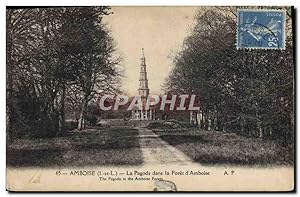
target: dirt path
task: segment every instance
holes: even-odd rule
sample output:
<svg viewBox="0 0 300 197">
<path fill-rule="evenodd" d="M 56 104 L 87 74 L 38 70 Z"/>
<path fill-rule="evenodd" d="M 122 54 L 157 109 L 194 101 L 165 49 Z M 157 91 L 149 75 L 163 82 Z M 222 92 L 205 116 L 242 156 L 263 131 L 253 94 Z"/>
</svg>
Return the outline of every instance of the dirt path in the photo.
<svg viewBox="0 0 300 197">
<path fill-rule="evenodd" d="M 145 128 L 136 128 L 139 132 L 139 139 L 140 145 L 142 152 L 145 165 L 146 164 L 158 164 L 175 163 L 179 165 L 188 165 L 192 163 L 192 160 L 187 156 L 183 153 L 160 138 L 160 137 L 150 130 Z"/>
</svg>

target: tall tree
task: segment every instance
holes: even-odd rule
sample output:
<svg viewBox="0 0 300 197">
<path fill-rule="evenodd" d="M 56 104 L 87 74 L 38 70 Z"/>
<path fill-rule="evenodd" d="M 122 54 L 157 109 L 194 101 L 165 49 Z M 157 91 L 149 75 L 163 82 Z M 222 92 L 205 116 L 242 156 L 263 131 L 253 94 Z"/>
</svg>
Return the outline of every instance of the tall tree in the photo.
<svg viewBox="0 0 300 197">
<path fill-rule="evenodd" d="M 165 86 L 166 92 L 194 93 L 201 97 L 202 103 L 203 123 L 203 128 L 207 128 L 210 121 L 214 130 L 219 130 L 234 131 L 243 135 L 282 139 L 287 138 L 291 139 L 293 127 L 292 125 L 293 109 L 293 51 L 291 25 L 291 10 L 287 10 L 286 50 L 237 50 L 235 45 L 236 39 L 236 8 L 228 7 L 220 7 L 218 8 L 208 8 L 199 10 L 195 19 L 196 24 L 190 35 L 185 40 L 183 48 L 174 58 L 174 68 L 166 82 Z"/>
<path fill-rule="evenodd" d="M 64 131 L 65 114 L 65 103 L 69 97 L 79 96 L 82 99 L 75 102 L 87 101 L 82 107 L 81 111 L 85 112 L 88 102 L 94 97 L 96 92 L 103 92 L 105 83 L 111 84 L 109 91 L 117 87 L 119 74 L 118 65 L 118 58 L 113 54 L 114 50 L 113 41 L 102 22 L 102 17 L 109 14 L 109 7 L 70 7 L 62 8 L 33 8 L 19 9 L 7 8 L 7 52 L 7 117 L 8 133 L 13 133 L 12 131 L 35 133 L 38 135 L 55 135 L 60 131 Z"/>
</svg>

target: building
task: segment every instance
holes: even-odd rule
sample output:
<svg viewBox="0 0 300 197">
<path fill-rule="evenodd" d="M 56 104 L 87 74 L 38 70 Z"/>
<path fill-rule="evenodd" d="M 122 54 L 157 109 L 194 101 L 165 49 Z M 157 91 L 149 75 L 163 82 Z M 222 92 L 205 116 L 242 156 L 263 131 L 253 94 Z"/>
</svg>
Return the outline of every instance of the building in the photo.
<svg viewBox="0 0 300 197">
<path fill-rule="evenodd" d="M 146 59 L 144 54 L 144 50 L 142 47 L 142 54 L 140 68 L 139 88 L 138 91 L 140 98 L 141 96 L 142 105 L 142 109 L 138 109 L 140 108 L 137 106 L 134 107 L 132 111 L 132 119 L 135 120 L 154 120 L 155 118 L 155 111 L 154 106 L 150 106 L 149 109 L 146 109 L 146 105 L 147 99 L 149 95 L 149 91 L 147 74 L 146 65 Z"/>
</svg>

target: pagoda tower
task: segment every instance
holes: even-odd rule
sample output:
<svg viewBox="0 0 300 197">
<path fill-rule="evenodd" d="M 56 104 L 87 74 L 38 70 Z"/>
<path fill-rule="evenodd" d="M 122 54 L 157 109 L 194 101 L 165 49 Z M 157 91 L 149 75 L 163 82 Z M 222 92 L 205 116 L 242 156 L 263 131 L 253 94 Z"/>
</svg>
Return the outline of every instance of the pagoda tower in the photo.
<svg viewBox="0 0 300 197">
<path fill-rule="evenodd" d="M 138 91 L 140 96 L 142 97 L 142 101 L 144 98 L 147 98 L 149 94 L 148 81 L 147 77 L 146 64 L 146 59 L 144 53 L 144 48 L 142 48 L 142 54 L 140 68 L 140 72 L 139 87 Z"/>
<path fill-rule="evenodd" d="M 151 107 L 148 109 L 145 108 L 146 104 L 150 89 L 149 90 L 148 83 L 147 73 L 146 64 L 146 59 L 144 53 L 144 48 L 142 48 L 142 54 L 140 68 L 139 87 L 138 92 L 142 102 L 142 110 L 139 110 L 138 107 L 135 107 L 132 111 L 132 119 L 135 120 L 151 120 L 155 119 L 155 112 L 153 106 L 149 106 Z"/>
</svg>

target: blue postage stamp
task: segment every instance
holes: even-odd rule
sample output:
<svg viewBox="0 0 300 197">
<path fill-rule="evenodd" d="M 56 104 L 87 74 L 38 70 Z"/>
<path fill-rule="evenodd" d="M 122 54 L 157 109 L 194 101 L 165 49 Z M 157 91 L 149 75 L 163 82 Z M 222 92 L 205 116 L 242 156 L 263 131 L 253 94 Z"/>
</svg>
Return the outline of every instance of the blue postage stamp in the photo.
<svg viewBox="0 0 300 197">
<path fill-rule="evenodd" d="M 237 48 L 240 49 L 246 48 L 249 49 L 285 49 L 285 20 L 286 18 L 284 10 L 262 10 L 256 9 L 258 10 L 239 9 L 237 17 Z"/>
</svg>

